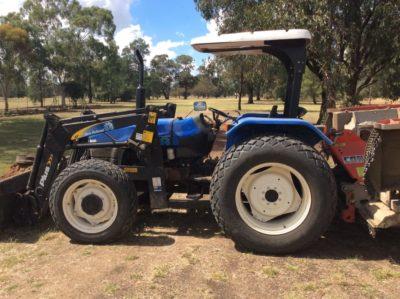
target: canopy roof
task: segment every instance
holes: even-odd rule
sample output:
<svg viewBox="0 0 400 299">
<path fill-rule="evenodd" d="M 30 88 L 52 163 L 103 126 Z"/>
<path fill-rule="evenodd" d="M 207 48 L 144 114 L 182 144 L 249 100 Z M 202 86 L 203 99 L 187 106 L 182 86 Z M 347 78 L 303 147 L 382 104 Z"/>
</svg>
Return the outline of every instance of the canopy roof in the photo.
<svg viewBox="0 0 400 299">
<path fill-rule="evenodd" d="M 270 42 L 277 41 L 283 41 L 304 40 L 308 41 L 311 40 L 311 35 L 308 30 L 300 29 L 291 29 L 289 30 L 273 30 L 265 31 L 245 32 L 228 34 L 224 34 L 217 36 L 205 36 L 196 38 L 191 41 L 191 44 L 193 48 L 200 52 L 218 54 L 226 54 L 230 55 L 239 53 L 244 54 L 262 54 L 262 48 Z"/>
</svg>

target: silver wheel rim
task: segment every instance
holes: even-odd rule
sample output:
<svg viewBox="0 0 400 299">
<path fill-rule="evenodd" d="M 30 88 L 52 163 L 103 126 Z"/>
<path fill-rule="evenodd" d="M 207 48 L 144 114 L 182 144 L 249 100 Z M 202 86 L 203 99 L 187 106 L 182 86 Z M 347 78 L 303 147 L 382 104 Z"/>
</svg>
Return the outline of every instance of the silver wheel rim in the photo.
<svg viewBox="0 0 400 299">
<path fill-rule="evenodd" d="M 311 194 L 309 186 L 307 182 L 301 174 L 290 166 L 279 163 L 264 163 L 251 168 L 240 180 L 236 190 L 235 197 L 236 206 L 240 216 L 247 225 L 258 232 L 269 235 L 279 235 L 287 233 L 294 230 L 303 223 L 309 213 L 311 205 Z"/>
<path fill-rule="evenodd" d="M 70 225 L 81 232 L 89 234 L 94 234 L 102 232 L 109 228 L 114 222 L 117 216 L 118 210 L 118 205 L 116 197 L 113 191 L 106 185 L 98 180 L 89 179 L 85 179 L 76 182 L 69 186 L 64 195 L 62 203 L 63 212 L 66 219 Z M 94 213 L 88 213 L 85 208 L 84 200 L 88 201 L 88 196 L 95 196 L 100 206 Z"/>
</svg>

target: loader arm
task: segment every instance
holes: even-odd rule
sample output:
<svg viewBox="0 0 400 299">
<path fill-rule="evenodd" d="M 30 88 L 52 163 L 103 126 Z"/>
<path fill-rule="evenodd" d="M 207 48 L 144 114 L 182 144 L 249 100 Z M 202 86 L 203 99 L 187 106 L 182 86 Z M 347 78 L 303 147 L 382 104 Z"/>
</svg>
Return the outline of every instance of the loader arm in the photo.
<svg viewBox="0 0 400 299">
<path fill-rule="evenodd" d="M 61 119 L 53 114 L 46 114 L 44 126 L 26 189 L 25 197 L 28 197 L 39 218 L 47 209 L 47 200 L 51 186 L 60 171 L 65 168 L 66 164 L 77 162 L 80 157 L 73 154 L 68 162 L 65 159 L 64 155 L 67 150 L 73 150 L 74 154 L 78 150 L 83 150 L 95 148 L 134 148 L 136 152 L 141 152 L 138 156 L 142 158 L 147 170 L 139 179 L 148 180 L 150 198 L 153 206 L 162 207 L 166 205 L 166 199 L 165 190 L 153 190 L 152 177 L 158 177 L 163 183 L 165 179 L 163 175 L 163 161 L 162 150 L 158 139 L 156 126 L 159 107 L 147 107 L 149 108 L 122 112 L 85 115 L 67 119 Z M 86 132 L 98 132 L 107 133 L 107 131 L 121 128 L 135 124 L 135 129 L 130 139 L 123 141 L 115 141 L 95 143 L 89 142 Z M 152 139 L 145 141 L 140 138 L 144 131 L 151 132 Z"/>
</svg>

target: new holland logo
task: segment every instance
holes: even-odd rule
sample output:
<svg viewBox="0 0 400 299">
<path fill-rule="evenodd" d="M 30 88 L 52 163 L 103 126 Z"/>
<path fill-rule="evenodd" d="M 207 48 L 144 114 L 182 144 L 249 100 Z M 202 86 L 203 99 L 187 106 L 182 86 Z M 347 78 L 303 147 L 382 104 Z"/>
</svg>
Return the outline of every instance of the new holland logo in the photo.
<svg viewBox="0 0 400 299">
<path fill-rule="evenodd" d="M 102 133 L 108 131 L 110 131 L 114 129 L 114 126 L 112 122 L 110 121 L 106 121 L 108 122 L 103 123 L 100 125 L 92 128 L 88 133 L 91 135 Z"/>
<path fill-rule="evenodd" d="M 114 126 L 112 122 L 110 121 L 106 122 L 104 124 L 104 131 L 109 131 L 114 129 Z"/>
</svg>

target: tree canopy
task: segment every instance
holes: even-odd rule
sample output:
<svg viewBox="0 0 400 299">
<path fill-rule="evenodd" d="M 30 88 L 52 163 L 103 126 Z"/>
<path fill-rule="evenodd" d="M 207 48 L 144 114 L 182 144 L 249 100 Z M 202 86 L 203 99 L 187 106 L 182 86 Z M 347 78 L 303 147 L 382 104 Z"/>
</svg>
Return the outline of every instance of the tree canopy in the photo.
<svg viewBox="0 0 400 299">
<path fill-rule="evenodd" d="M 117 46 L 115 39 L 116 28 L 112 13 L 108 10 L 94 6 L 84 7 L 76 0 L 26 0 L 19 12 L 0 17 L 0 88 L 7 110 L 9 96 L 27 96 L 43 105 L 43 98 L 60 96 L 62 105 L 66 105 L 66 98 L 70 98 L 73 104 L 77 103 L 77 97 L 87 99 L 90 104 L 94 99 L 113 103 L 119 99 L 126 101 L 133 100 L 138 80 L 138 67 L 134 49 L 140 49 L 145 61 L 145 79 L 146 97 L 151 98 L 181 96 L 186 99 L 190 95 L 205 97 L 236 96 L 240 110 L 243 98 L 247 94 L 247 103 L 252 104 L 264 97 L 284 101 L 286 71 L 275 58 L 266 56 L 235 56 L 227 58 L 209 57 L 196 69 L 194 58 L 188 55 L 170 56 L 165 54 L 153 56 L 150 45 L 142 38 L 135 39 L 122 49 Z M 308 47 L 307 69 L 303 77 L 302 97 L 322 105 L 319 121 L 324 117 L 327 109 L 337 104 L 356 105 L 365 96 L 386 97 L 394 100 L 400 97 L 399 77 L 400 47 L 400 2 L 395 0 L 300 0 L 293 2 L 282 0 L 261 1 L 257 0 L 194 0 L 197 8 L 206 20 L 216 22 L 220 33 L 247 31 L 298 28 L 310 29 L 312 40 Z"/>
<path fill-rule="evenodd" d="M 341 94 L 347 103 L 351 105 L 358 104 L 363 91 L 376 82 L 386 66 L 392 64 L 399 50 L 400 34 L 398 30 L 400 23 L 400 1 L 381 0 L 301 0 L 293 2 L 281 0 L 264 1 L 250 0 L 229 1 L 221 0 L 195 0 L 198 9 L 207 20 L 215 19 L 220 23 L 220 32 L 234 32 L 248 30 L 253 31 L 271 29 L 305 28 L 312 32 L 313 39 L 308 48 L 308 58 L 307 67 L 320 79 L 322 86 L 322 108 L 321 119 L 327 107 L 333 107 Z"/>
</svg>

